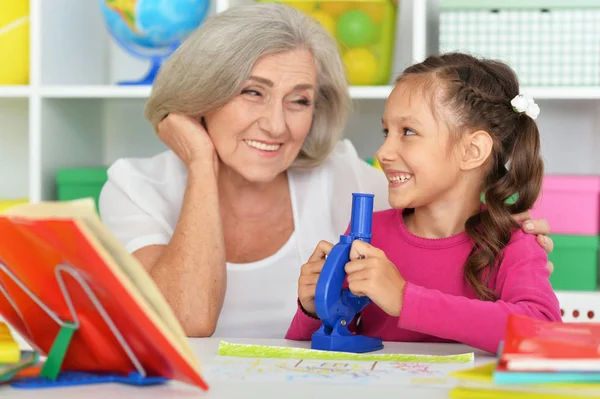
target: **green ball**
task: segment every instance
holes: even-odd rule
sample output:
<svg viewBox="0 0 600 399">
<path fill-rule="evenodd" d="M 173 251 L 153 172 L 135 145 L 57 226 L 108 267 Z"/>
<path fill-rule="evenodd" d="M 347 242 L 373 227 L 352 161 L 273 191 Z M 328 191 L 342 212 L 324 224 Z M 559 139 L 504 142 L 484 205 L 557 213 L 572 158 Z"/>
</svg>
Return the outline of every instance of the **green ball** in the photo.
<svg viewBox="0 0 600 399">
<path fill-rule="evenodd" d="M 372 44 L 376 36 L 377 27 L 376 26 L 367 14 L 359 10 L 350 10 L 341 15 L 338 21 L 336 30 L 338 38 L 343 44 L 349 47 L 360 47 Z"/>
</svg>

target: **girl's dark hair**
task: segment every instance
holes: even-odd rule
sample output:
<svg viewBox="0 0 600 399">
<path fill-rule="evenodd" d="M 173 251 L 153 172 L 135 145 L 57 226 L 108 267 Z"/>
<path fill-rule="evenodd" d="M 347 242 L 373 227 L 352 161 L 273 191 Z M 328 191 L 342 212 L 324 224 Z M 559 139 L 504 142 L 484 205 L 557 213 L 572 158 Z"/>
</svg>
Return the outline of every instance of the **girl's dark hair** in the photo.
<svg viewBox="0 0 600 399">
<path fill-rule="evenodd" d="M 474 242 L 474 246 L 464 266 L 465 278 L 481 300 L 496 300 L 496 295 L 488 288 L 489 272 L 502 261 L 502 251 L 508 243 L 514 229 L 520 227 L 511 215 L 531 209 L 540 192 L 544 171 L 544 167 L 540 152 L 540 135 L 535 121 L 526 114 L 515 112 L 510 101 L 519 94 L 518 78 L 511 68 L 499 61 L 478 59 L 466 54 L 452 53 L 439 56 L 430 56 L 424 61 L 407 68 L 396 82 L 415 76 L 433 78 L 433 87 L 442 88 L 433 98 L 453 116 L 451 130 L 458 132 L 485 130 L 490 134 L 493 140 L 491 167 L 484 181 L 483 189 L 486 206 L 481 212 L 469 218 L 465 224 L 466 231 Z M 518 195 L 512 204 L 506 202 L 514 194 Z"/>
</svg>

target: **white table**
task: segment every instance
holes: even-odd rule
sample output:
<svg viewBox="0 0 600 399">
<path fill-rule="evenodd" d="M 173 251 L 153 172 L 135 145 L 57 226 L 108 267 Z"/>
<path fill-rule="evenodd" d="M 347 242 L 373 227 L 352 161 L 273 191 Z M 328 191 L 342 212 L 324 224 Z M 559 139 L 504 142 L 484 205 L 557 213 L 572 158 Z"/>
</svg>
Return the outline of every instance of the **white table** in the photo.
<svg viewBox="0 0 600 399">
<path fill-rule="evenodd" d="M 312 398 L 327 399 L 331 398 L 362 399 L 395 397 L 402 398 L 448 398 L 448 391 L 440 388 L 421 388 L 409 389 L 405 387 L 381 386 L 351 386 L 329 385 L 322 382 L 316 383 L 271 383 L 243 382 L 211 383 L 209 380 L 210 390 L 206 392 L 178 383 L 170 383 L 162 386 L 138 388 L 117 384 L 105 384 L 76 387 L 30 390 L 14 389 L 8 386 L 0 386 L 0 398 L 5 399 L 58 399 L 131 398 L 189 398 L 226 399 L 248 398 L 307 399 Z M 396 343 L 384 343 L 384 348 L 380 353 L 403 353 L 445 355 L 475 352 L 475 365 L 494 361 L 490 354 L 462 345 L 450 344 Z M 190 339 L 191 344 L 198 358 L 203 365 L 209 364 L 215 358 L 220 341 L 218 337 L 204 339 Z M 310 342 L 301 342 L 281 340 L 233 339 L 225 339 L 230 342 L 279 346 L 310 347 Z"/>
</svg>

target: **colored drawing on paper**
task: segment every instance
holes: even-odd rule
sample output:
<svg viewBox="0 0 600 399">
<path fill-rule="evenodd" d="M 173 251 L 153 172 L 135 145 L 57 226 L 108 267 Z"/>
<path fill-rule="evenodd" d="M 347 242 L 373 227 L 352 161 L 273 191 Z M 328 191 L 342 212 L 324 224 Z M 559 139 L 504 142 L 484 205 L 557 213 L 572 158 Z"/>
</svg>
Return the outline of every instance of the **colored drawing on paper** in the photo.
<svg viewBox="0 0 600 399">
<path fill-rule="evenodd" d="M 414 385 L 430 385 L 450 387 L 454 382 L 447 373 L 471 367 L 474 357 L 472 353 L 450 356 L 375 354 L 353 354 L 347 353 L 314 351 L 306 349 L 243 345 L 222 343 L 216 362 L 204 366 L 204 372 L 207 379 L 214 381 L 257 381 L 262 382 L 285 381 L 303 381 L 335 383 Z M 336 354 L 342 357 L 350 357 L 356 359 L 346 359 L 336 358 Z"/>
</svg>

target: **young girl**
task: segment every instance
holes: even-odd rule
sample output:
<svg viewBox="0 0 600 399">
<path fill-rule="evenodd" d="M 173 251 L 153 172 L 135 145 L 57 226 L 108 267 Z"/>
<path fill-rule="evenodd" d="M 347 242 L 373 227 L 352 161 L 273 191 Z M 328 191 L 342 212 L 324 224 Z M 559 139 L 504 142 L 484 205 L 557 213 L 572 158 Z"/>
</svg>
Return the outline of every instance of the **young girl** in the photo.
<svg viewBox="0 0 600 399">
<path fill-rule="evenodd" d="M 561 319 L 558 301 L 550 284 L 546 253 L 536 242 L 535 237 L 522 232 L 512 215 L 531 208 L 540 192 L 543 175 L 539 132 L 535 122 L 539 109 L 532 99 L 520 94 L 517 77 L 509 67 L 500 62 L 477 59 L 462 53 L 428 57 L 424 62 L 407 68 L 399 78 L 387 102 L 383 117 L 384 143 L 376 155 L 389 181 L 389 201 L 393 209 L 374 213 L 371 245 L 354 240 L 346 270 L 349 289 L 355 294 L 367 296 L 374 302 L 364 309 L 354 330 L 359 334 L 381 338 L 385 341 L 458 342 L 495 353 L 504 335 L 509 314 L 522 314 L 542 320 L 557 321 Z M 321 241 L 308 263 L 303 266 L 298 286 L 299 308 L 286 335 L 287 339 L 308 340 L 321 324 L 315 315 L 314 296 L 318 275 L 332 244 Z M 518 195 L 516 202 L 506 201 L 514 194 Z M 481 201 L 481 192 L 485 194 L 485 206 Z"/>
</svg>

